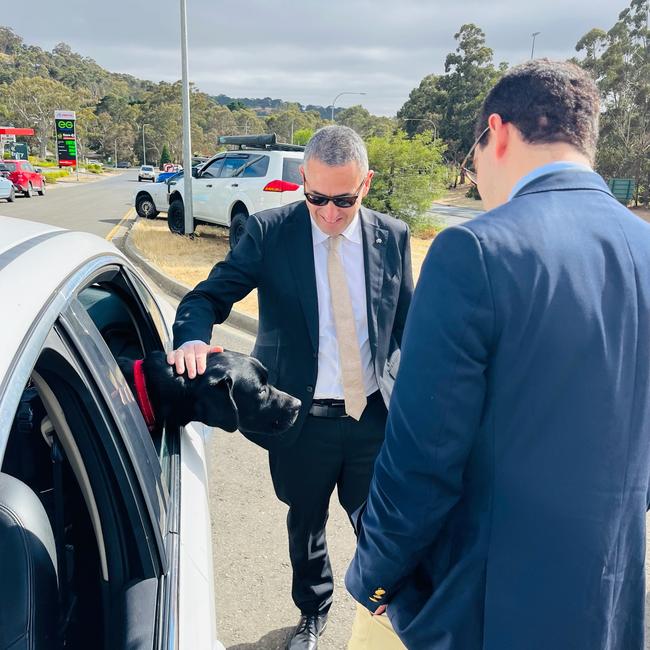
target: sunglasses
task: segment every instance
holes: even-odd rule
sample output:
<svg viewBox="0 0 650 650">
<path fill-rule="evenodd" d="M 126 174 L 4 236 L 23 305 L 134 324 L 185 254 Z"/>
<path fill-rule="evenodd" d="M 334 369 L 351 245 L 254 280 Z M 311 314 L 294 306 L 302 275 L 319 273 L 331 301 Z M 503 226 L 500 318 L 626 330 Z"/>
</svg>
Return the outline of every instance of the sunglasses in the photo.
<svg viewBox="0 0 650 650">
<path fill-rule="evenodd" d="M 472 184 L 476 186 L 477 184 L 477 173 L 474 167 L 474 152 L 476 148 L 483 139 L 485 135 L 489 132 L 490 128 L 489 126 L 483 130 L 474 143 L 461 164 L 461 169 Z"/>
<path fill-rule="evenodd" d="M 304 194 L 307 201 L 313 205 L 321 207 L 326 205 L 331 201 L 336 206 L 340 208 L 349 208 L 355 205 L 359 197 L 361 189 L 366 180 L 365 177 L 353 195 L 328 196 L 316 193 L 313 193 L 305 191 Z M 304 182 L 307 183 L 307 178 L 303 175 Z"/>
</svg>

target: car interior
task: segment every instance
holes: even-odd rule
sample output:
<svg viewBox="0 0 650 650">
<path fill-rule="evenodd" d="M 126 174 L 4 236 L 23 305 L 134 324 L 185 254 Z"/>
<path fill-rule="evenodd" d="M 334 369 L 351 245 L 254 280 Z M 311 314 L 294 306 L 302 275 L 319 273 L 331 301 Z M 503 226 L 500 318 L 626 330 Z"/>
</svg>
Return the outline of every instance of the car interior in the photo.
<svg viewBox="0 0 650 650">
<path fill-rule="evenodd" d="M 0 650 L 18 647 L 88 649 L 150 648 L 154 626 L 158 578 L 138 532 L 138 517 L 127 480 L 119 473 L 126 457 L 109 412 L 89 387 L 93 381 L 81 365 L 71 364 L 64 329 L 56 332 L 63 347 L 45 346 L 19 401 L 0 470 L 0 574 L 4 577 L 0 589 Z M 159 337 L 151 337 L 136 324 L 142 319 L 141 308 L 119 285 L 96 282 L 82 290 L 77 296 L 113 355 L 141 358 L 148 349 L 161 349 Z M 12 645 L 23 635 L 30 639 L 31 645 Z M 161 440 L 155 440 L 156 449 L 160 452 Z"/>
</svg>

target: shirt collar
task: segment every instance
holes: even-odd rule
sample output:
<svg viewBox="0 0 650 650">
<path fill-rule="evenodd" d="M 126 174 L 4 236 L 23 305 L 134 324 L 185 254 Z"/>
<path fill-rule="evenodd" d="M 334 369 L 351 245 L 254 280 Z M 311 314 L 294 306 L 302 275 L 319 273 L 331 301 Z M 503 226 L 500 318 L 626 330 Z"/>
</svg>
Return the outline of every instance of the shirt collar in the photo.
<svg viewBox="0 0 650 650">
<path fill-rule="evenodd" d="M 512 189 L 508 198 L 508 202 L 527 185 L 533 181 L 540 177 L 554 172 L 567 170 L 588 171 L 593 171 L 590 167 L 576 162 L 566 161 L 557 161 L 548 163 L 534 169 L 519 180 Z"/>
<path fill-rule="evenodd" d="M 358 244 L 362 244 L 361 227 L 359 212 L 357 212 L 347 228 L 343 231 L 342 235 L 350 241 Z M 314 247 L 324 242 L 329 238 L 315 223 L 310 214 L 310 220 L 312 231 L 312 238 Z"/>
</svg>

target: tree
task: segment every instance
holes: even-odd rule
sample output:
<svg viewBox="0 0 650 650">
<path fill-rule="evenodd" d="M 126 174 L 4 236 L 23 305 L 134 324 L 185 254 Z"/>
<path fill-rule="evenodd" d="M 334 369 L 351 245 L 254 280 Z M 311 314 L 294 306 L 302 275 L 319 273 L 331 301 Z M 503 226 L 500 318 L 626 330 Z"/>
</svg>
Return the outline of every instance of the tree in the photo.
<svg viewBox="0 0 650 650">
<path fill-rule="evenodd" d="M 266 130 L 270 133 L 276 133 L 280 141 L 291 142 L 292 132 L 295 140 L 295 132 L 302 129 L 309 129 L 314 130 L 318 128 L 322 125 L 323 121 L 319 114 L 314 111 L 301 111 L 299 105 L 293 104 L 289 104 L 289 108 L 272 114 L 266 119 Z"/>
<path fill-rule="evenodd" d="M 440 76 L 430 75 L 424 78 L 417 89 L 412 91 L 407 101 L 397 114 L 398 119 L 402 120 L 407 134 L 413 135 L 429 128 L 429 119 L 438 126 L 438 134 L 447 144 L 446 158 L 457 166 L 473 143 L 475 122 L 481 105 L 487 93 L 507 68 L 507 64 L 501 63 L 497 69 L 492 63 L 493 50 L 486 46 L 484 32 L 475 24 L 464 24 L 454 36 L 458 44 L 455 52 L 448 54 L 445 61 L 445 74 Z"/>
<path fill-rule="evenodd" d="M 601 109 L 600 140 L 597 154 L 596 165 L 599 172 L 606 177 L 620 176 L 634 178 L 637 186 L 635 202 L 650 202 L 650 31 L 648 27 L 648 20 L 650 13 L 650 0 L 632 0 L 629 7 L 621 12 L 615 25 L 607 32 L 601 29 L 592 29 L 577 42 L 576 50 L 584 53 L 584 58 L 577 62 L 591 72 L 599 87 L 601 95 Z"/>
<path fill-rule="evenodd" d="M 47 145 L 53 133 L 54 117 L 54 111 L 58 109 L 79 110 L 84 102 L 83 94 L 73 91 L 58 81 L 39 77 L 19 79 L 10 84 L 6 84 L 1 88 L 3 100 L 15 124 L 24 127 L 34 128 L 39 148 L 39 156 L 45 159 Z"/>
<path fill-rule="evenodd" d="M 396 127 L 395 121 L 391 118 L 372 115 L 367 109 L 360 105 L 355 105 L 341 111 L 337 116 L 336 123 L 347 126 L 353 129 L 365 139 L 375 136 L 386 137 L 392 133 Z"/>
<path fill-rule="evenodd" d="M 294 132 L 294 144 L 304 146 L 309 142 L 314 133 L 313 129 L 304 128 Z"/>
<path fill-rule="evenodd" d="M 364 203 L 370 208 L 390 214 L 409 222 L 416 220 L 426 212 L 435 198 L 441 194 L 444 187 L 443 181 L 445 170 L 443 162 L 444 145 L 438 140 L 433 141 L 431 133 L 419 134 L 410 139 L 402 130 L 387 137 L 372 137 L 367 143 L 370 168 L 375 172 L 370 192 Z"/>
<path fill-rule="evenodd" d="M 172 161 L 167 144 L 164 144 L 163 147 L 160 159 L 159 165 L 160 169 L 163 169 L 164 165 L 168 163 L 171 163 Z"/>
</svg>

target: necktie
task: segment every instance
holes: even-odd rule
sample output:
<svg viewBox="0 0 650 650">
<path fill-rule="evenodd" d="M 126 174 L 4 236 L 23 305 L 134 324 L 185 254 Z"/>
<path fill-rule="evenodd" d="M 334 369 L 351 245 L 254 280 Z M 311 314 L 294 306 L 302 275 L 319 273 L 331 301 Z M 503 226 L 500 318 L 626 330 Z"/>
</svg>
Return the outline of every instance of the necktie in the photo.
<svg viewBox="0 0 650 650">
<path fill-rule="evenodd" d="M 328 238 L 328 278 L 338 346 L 346 413 L 355 420 L 359 420 L 367 403 L 363 378 L 360 349 L 356 331 L 353 309 L 345 272 L 339 250 L 343 235 Z"/>
</svg>

